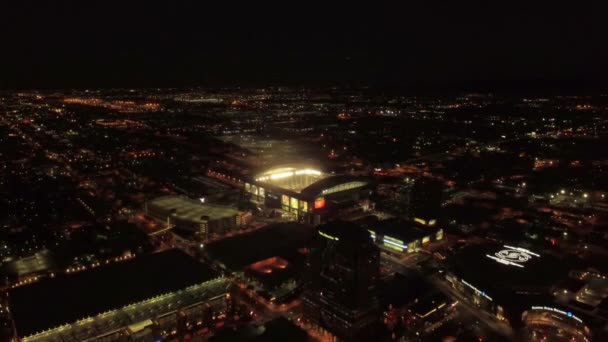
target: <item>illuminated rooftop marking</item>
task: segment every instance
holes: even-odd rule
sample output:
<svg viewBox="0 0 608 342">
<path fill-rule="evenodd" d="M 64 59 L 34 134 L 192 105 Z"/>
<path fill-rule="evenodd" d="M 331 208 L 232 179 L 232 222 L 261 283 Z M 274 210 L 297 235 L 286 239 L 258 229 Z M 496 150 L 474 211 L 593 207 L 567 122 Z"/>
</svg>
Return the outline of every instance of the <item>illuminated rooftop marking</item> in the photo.
<svg viewBox="0 0 608 342">
<path fill-rule="evenodd" d="M 493 255 L 487 255 L 485 256 L 505 265 L 519 267 L 524 269 L 524 265 L 522 265 L 534 257 L 540 257 L 540 255 L 523 248 L 504 245 L 504 249 L 497 252 Z"/>
</svg>

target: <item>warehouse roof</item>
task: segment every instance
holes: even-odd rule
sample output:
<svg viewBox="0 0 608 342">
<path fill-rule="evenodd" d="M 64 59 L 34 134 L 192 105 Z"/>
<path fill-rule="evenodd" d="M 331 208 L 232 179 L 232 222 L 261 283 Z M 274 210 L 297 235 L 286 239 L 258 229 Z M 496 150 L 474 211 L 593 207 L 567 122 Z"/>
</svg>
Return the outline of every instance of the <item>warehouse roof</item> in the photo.
<svg viewBox="0 0 608 342">
<path fill-rule="evenodd" d="M 211 220 L 224 218 L 233 216 L 238 214 L 238 210 L 232 207 L 209 204 L 205 204 L 199 201 L 180 196 L 164 196 L 152 200 L 148 202 L 148 207 L 156 207 L 168 211 L 175 210 L 174 215 L 182 219 L 190 221 L 200 221 L 203 216 L 208 216 Z"/>
<path fill-rule="evenodd" d="M 10 306 L 19 336 L 24 337 L 65 324 L 70 324 L 87 317 L 93 317 L 101 313 L 146 300 L 159 295 L 184 289 L 192 285 L 199 284 L 215 278 L 215 274 L 210 268 L 177 249 L 139 257 L 126 261 L 103 266 L 78 273 L 61 275 L 54 278 L 48 278 L 27 286 L 12 289 L 9 293 Z"/>
</svg>

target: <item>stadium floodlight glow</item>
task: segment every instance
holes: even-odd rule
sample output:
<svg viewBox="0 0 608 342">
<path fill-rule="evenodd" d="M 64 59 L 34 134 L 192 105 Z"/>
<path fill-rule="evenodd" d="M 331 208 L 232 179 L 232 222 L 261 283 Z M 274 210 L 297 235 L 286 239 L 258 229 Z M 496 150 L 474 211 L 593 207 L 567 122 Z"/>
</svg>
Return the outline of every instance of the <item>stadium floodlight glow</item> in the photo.
<svg viewBox="0 0 608 342">
<path fill-rule="evenodd" d="M 272 174 L 271 173 L 270 178 L 271 180 L 280 179 L 290 177 L 294 175 L 294 172 L 290 171 L 291 172 L 284 172 Z"/>
<path fill-rule="evenodd" d="M 309 169 L 302 169 L 304 170 L 299 170 L 295 171 L 295 174 L 298 175 L 304 174 L 305 175 L 317 175 L 317 176 L 321 175 L 321 172 L 317 170 Z"/>
</svg>

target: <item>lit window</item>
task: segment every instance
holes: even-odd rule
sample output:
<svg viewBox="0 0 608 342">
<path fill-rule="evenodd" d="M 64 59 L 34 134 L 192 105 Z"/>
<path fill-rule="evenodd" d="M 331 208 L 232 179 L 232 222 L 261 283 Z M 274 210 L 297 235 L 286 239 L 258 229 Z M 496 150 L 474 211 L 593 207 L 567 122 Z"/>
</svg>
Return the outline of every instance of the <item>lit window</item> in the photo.
<svg viewBox="0 0 608 342">
<path fill-rule="evenodd" d="M 298 209 L 298 201 L 299 203 L 298 199 L 292 197 L 291 199 L 290 197 L 290 207 L 296 209 Z"/>
</svg>

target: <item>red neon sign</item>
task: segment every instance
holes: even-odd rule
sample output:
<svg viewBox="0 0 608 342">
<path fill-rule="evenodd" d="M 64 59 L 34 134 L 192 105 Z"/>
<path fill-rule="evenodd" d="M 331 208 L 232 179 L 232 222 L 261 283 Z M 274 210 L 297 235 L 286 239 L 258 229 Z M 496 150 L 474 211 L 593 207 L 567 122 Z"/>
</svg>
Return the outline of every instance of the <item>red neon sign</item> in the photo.
<svg viewBox="0 0 608 342">
<path fill-rule="evenodd" d="M 325 199 L 322 196 L 321 198 L 317 198 L 314 203 L 314 209 L 320 209 L 324 207 L 325 207 L 326 203 Z"/>
</svg>

